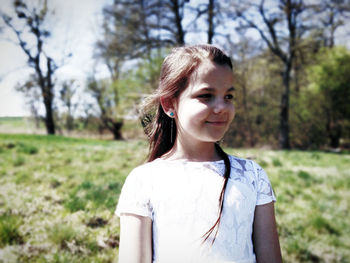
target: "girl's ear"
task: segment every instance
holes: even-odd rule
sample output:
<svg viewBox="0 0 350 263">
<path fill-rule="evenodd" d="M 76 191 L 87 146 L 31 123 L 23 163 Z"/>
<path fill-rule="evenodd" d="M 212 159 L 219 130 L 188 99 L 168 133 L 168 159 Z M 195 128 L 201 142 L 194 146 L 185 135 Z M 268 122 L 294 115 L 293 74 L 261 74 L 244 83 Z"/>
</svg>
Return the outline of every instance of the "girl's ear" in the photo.
<svg viewBox="0 0 350 263">
<path fill-rule="evenodd" d="M 170 117 L 172 118 L 174 116 L 175 110 L 174 106 L 173 99 L 167 98 L 168 99 L 162 98 L 160 98 L 160 102 L 164 112 Z"/>
</svg>

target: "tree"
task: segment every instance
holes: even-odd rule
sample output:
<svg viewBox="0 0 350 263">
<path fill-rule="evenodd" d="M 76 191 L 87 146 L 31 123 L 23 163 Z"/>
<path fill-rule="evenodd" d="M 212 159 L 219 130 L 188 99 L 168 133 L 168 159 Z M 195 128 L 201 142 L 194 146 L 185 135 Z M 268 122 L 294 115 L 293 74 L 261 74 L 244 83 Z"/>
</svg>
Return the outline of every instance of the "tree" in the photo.
<svg viewBox="0 0 350 263">
<path fill-rule="evenodd" d="M 145 54 L 150 54 L 152 49 L 160 46 L 160 41 L 158 37 L 151 34 L 150 24 L 147 19 L 154 17 L 152 9 L 158 8 L 158 2 L 154 1 L 116 1 L 111 5 L 106 6 L 103 10 L 103 16 L 104 18 L 102 28 L 103 34 L 103 38 L 96 42 L 95 58 L 107 66 L 112 81 L 102 80 L 98 81 L 92 76 L 88 81 L 88 89 L 97 102 L 100 112 L 100 118 L 102 123 L 107 129 L 113 133 L 115 139 L 122 139 L 122 135 L 121 131 L 123 124 L 123 117 L 118 111 L 120 108 L 119 101 L 119 82 L 123 67 L 125 62 L 139 57 Z"/>
<path fill-rule="evenodd" d="M 61 101 L 66 108 L 67 109 L 66 120 L 66 128 L 68 131 L 72 131 L 74 127 L 74 120 L 73 113 L 76 109 L 77 108 L 77 104 L 73 102 L 73 98 L 76 93 L 77 89 L 78 88 L 75 80 L 67 80 L 62 83 L 62 86 L 60 90 L 59 89 L 60 99 Z"/>
<path fill-rule="evenodd" d="M 206 2 L 195 3 L 188 1 L 190 3 L 186 7 L 190 15 L 188 17 L 194 16 L 190 22 L 187 22 L 185 26 L 186 28 L 186 33 L 190 34 L 192 38 L 196 36 L 192 33 L 203 35 L 206 34 L 206 38 L 207 38 L 206 42 L 209 44 L 213 44 L 215 36 L 219 35 L 223 35 L 218 29 L 220 25 L 224 24 L 223 18 L 221 14 L 221 6 L 220 1 L 211 0 L 207 0 Z M 206 30 L 204 26 L 202 25 L 206 25 Z M 200 18 L 204 17 L 204 19 Z"/>
<path fill-rule="evenodd" d="M 324 42 L 324 46 L 333 47 L 335 43 L 335 34 L 337 30 L 341 27 L 345 25 L 345 21 L 350 18 L 350 0 L 328 0 L 326 1 L 322 1 L 318 4 L 313 6 L 314 9 L 320 18 L 319 20 L 320 26 L 319 26 L 322 36 Z"/>
<path fill-rule="evenodd" d="M 88 79 L 88 83 L 87 88 L 89 92 L 96 100 L 100 113 L 100 119 L 104 127 L 108 129 L 113 135 L 115 140 L 121 140 L 122 136 L 121 129 L 124 123 L 122 115 L 118 112 L 119 101 L 118 90 L 114 84 L 110 81 L 106 80 L 96 80 L 93 76 Z"/>
<path fill-rule="evenodd" d="M 252 106 L 249 102 L 251 98 L 248 93 L 248 86 L 252 87 L 251 79 L 254 74 L 253 71 L 253 65 L 256 65 L 258 59 L 249 58 L 249 54 L 252 54 L 252 49 L 257 47 L 254 45 L 253 47 L 254 40 L 246 38 L 242 38 L 240 42 L 237 44 L 230 43 L 231 49 L 230 47 L 231 52 L 236 52 L 230 56 L 235 57 L 234 63 L 235 65 L 234 69 L 235 79 L 234 85 L 237 99 L 235 103 L 237 105 L 237 111 L 236 118 L 234 126 L 237 133 L 241 133 L 242 134 L 241 138 L 246 138 L 247 143 L 249 147 L 254 147 L 257 141 L 256 136 L 254 136 L 253 122 L 252 113 Z"/>
<path fill-rule="evenodd" d="M 186 32 L 183 27 L 182 23 L 183 23 L 185 4 L 189 0 L 171 0 L 167 1 L 164 1 L 163 9 L 161 12 L 161 20 L 165 21 L 165 23 L 162 23 L 160 28 L 165 30 L 169 32 L 173 39 L 175 39 L 175 40 L 174 44 L 183 45 L 185 44 L 185 36 Z M 175 27 L 172 26 L 174 25 Z"/>
<path fill-rule="evenodd" d="M 153 49 L 160 49 L 164 47 L 185 44 L 185 39 L 186 31 L 183 26 L 183 22 L 185 6 L 188 0 L 123 0 L 115 0 L 112 5 L 107 5 L 103 10 L 103 22 L 102 29 L 104 37 L 96 42 L 96 50 L 95 57 L 101 59 L 110 71 L 113 80 L 117 80 L 124 62 L 133 59 L 142 57 L 145 55 L 150 56 Z"/>
<path fill-rule="evenodd" d="M 36 75 L 32 73 L 29 77 L 25 82 L 26 83 L 18 83 L 16 87 L 16 90 L 21 92 L 25 94 L 26 103 L 29 107 L 30 111 L 31 114 L 34 119 L 35 125 L 36 128 L 40 128 L 40 122 L 41 118 L 39 113 L 40 111 L 41 98 L 41 94 L 40 90 L 37 85 Z"/>
<path fill-rule="evenodd" d="M 333 49 L 322 49 L 318 56 L 317 63 L 311 67 L 309 75 L 311 84 L 310 87 L 321 94 L 321 106 L 324 112 L 324 117 L 326 120 L 326 129 L 330 143 L 331 148 L 338 148 L 340 144 L 340 137 L 345 136 L 350 137 L 344 131 L 344 124 L 346 121 L 350 122 L 350 109 L 349 105 L 350 97 L 350 53 L 344 48 L 338 48 L 334 47 Z"/>
<path fill-rule="evenodd" d="M 14 32 L 19 46 L 28 58 L 28 66 L 34 69 L 35 74 L 35 78 L 30 80 L 35 80 L 35 84 L 41 89 L 41 94 L 45 108 L 45 123 L 48 134 L 55 134 L 55 126 L 53 114 L 54 84 L 53 76 L 58 67 L 51 56 L 50 57 L 44 49 L 45 42 L 50 36 L 50 32 L 45 26 L 45 22 L 49 13 L 46 0 L 44 1 L 37 2 L 37 6 L 30 7 L 22 0 L 15 0 L 14 3 L 15 18 L 5 14 L 1 14 L 6 26 Z M 30 42 L 33 38 L 35 43 Z"/>
<path fill-rule="evenodd" d="M 213 39 L 215 31 L 214 26 L 214 0 L 209 0 L 208 5 L 208 35 L 207 33 L 208 38 L 207 42 L 208 44 L 212 44 Z"/>
<path fill-rule="evenodd" d="M 120 110 L 120 91 L 123 81 L 121 78 L 123 71 L 127 70 L 125 66 L 126 62 L 132 60 L 136 61 L 145 59 L 152 60 L 153 50 L 158 50 L 158 55 L 162 54 L 162 48 L 177 44 L 183 46 L 186 32 L 183 27 L 182 22 L 184 15 L 185 4 L 189 1 L 179 0 L 127 0 L 123 1 L 119 0 L 115 0 L 112 5 L 106 6 L 103 10 L 103 16 L 104 18 L 102 27 L 103 37 L 96 42 L 96 49 L 95 58 L 107 66 L 111 76 L 112 82 L 107 84 L 105 80 L 99 81 L 93 78 L 89 82 L 89 90 L 97 100 L 101 113 L 102 122 L 109 130 L 113 132 L 115 139 L 122 138 L 121 134 L 121 130 L 123 123 L 123 117 L 120 113 L 116 112 L 119 107 Z M 120 131 L 116 131 L 119 127 Z"/>
<path fill-rule="evenodd" d="M 121 69 L 125 61 L 136 58 L 142 54 L 149 53 L 154 46 L 158 46 L 158 42 L 156 38 L 150 36 L 148 25 L 145 20 L 146 19 L 145 6 L 145 1 L 114 1 L 114 4 L 106 6 L 103 10 L 102 39 L 99 39 L 96 43 L 95 58 L 99 60 L 106 65 L 110 73 L 112 80 L 118 80 Z"/>
<path fill-rule="evenodd" d="M 242 28 L 250 28 L 256 30 L 269 49 L 283 64 L 282 76 L 283 82 L 283 88 L 281 92 L 279 121 L 280 119 L 280 125 L 279 144 L 282 149 L 286 149 L 290 148 L 289 131 L 289 107 L 290 85 L 292 67 L 298 45 L 299 40 L 305 32 L 305 27 L 302 16 L 305 12 L 307 8 L 304 4 L 302 0 L 281 0 L 274 5 L 270 4 L 267 10 L 264 0 L 261 0 L 259 5 L 251 2 L 238 3 L 232 4 L 234 7 L 233 12 L 229 13 L 230 17 L 239 21 Z"/>
<path fill-rule="evenodd" d="M 192 8 L 192 12 L 197 13 L 196 17 L 193 22 L 197 22 L 198 18 L 199 18 L 206 13 L 207 33 L 207 41 L 208 45 L 213 43 L 213 39 L 216 33 L 216 28 L 218 23 L 217 18 L 219 15 L 219 5 L 218 1 L 210 0 L 208 0 L 207 4 L 201 4 L 194 8 Z"/>
</svg>

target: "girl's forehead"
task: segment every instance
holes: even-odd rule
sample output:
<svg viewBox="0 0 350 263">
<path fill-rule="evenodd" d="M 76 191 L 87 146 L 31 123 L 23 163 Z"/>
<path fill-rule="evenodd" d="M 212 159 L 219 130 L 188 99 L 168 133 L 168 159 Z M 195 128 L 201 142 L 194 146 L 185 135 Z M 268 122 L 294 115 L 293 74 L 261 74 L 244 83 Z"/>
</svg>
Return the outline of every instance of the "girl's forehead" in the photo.
<svg viewBox="0 0 350 263">
<path fill-rule="evenodd" d="M 205 75 L 209 73 L 211 71 L 215 70 L 217 66 L 216 64 L 209 60 L 204 60 L 198 67 L 195 71 L 196 71 L 198 75 Z"/>
<path fill-rule="evenodd" d="M 233 77 L 232 73 L 232 69 L 227 65 L 219 65 L 213 62 L 209 61 L 204 61 L 206 62 L 201 63 L 198 68 L 194 71 L 189 81 L 189 83 L 188 87 L 192 86 L 197 83 L 202 82 L 200 83 L 222 82 L 229 82 L 228 84 L 232 85 Z"/>
<path fill-rule="evenodd" d="M 191 79 L 192 80 L 196 80 L 197 78 L 201 78 L 210 77 L 211 74 L 219 75 L 223 75 L 229 72 L 232 73 L 232 69 L 227 65 L 220 65 L 213 62 L 209 60 L 204 60 L 199 66 L 193 73 Z"/>
</svg>

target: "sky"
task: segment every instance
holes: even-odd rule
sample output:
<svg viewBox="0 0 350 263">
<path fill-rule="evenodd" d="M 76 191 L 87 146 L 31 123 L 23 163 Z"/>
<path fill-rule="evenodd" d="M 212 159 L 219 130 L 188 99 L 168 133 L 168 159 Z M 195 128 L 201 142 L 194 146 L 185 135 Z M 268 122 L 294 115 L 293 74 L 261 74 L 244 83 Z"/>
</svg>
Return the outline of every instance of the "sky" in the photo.
<svg viewBox="0 0 350 263">
<path fill-rule="evenodd" d="M 57 60 L 60 66 L 56 73 L 58 79 L 76 79 L 80 82 L 82 87 L 88 74 L 92 72 L 94 60 L 92 58 L 94 42 L 100 35 L 102 8 L 107 4 L 112 2 L 112 0 L 72 0 L 68 1 L 56 0 L 48 0 L 49 5 L 55 12 L 49 21 L 50 27 L 53 29 L 52 34 L 47 46 L 49 55 L 58 58 L 66 57 L 64 61 Z M 19 46 L 7 41 L 15 39 L 12 32 L 5 30 L 0 36 L 0 116 L 22 116 L 31 115 L 25 104 L 24 94 L 15 91 L 16 84 L 24 81 L 28 76 L 31 71 L 26 64 L 26 56 Z M 350 50 L 350 45 L 348 40 L 349 32 L 344 30 L 347 26 L 336 32 L 340 40 L 338 44 L 346 45 Z M 12 9 L 12 0 L 1 0 L 0 12 L 10 14 Z M 196 36 L 196 40 L 191 40 L 191 42 L 205 41 L 205 38 L 201 39 Z M 202 0 L 194 0 L 195 5 L 204 1 Z M 72 57 L 68 58 L 64 54 L 72 53 Z"/>
<path fill-rule="evenodd" d="M 47 52 L 57 57 L 64 57 L 64 54 L 72 53 L 72 57 L 58 60 L 61 67 L 57 70 L 57 75 L 63 78 L 74 78 L 83 81 L 91 70 L 93 65 L 92 55 L 94 42 L 98 36 L 102 9 L 104 5 L 111 1 L 105 0 L 72 0 L 68 1 L 54 0 L 48 0 L 49 4 L 55 12 L 52 18 L 49 22 L 53 29 L 53 34 L 49 41 L 50 48 Z M 25 116 L 30 114 L 25 105 L 23 94 L 15 91 L 15 87 L 18 82 L 23 82 L 30 72 L 26 64 L 26 56 L 20 47 L 9 41 L 14 39 L 14 34 L 6 30 L 0 37 L 0 116 Z M 12 9 L 12 0 L 1 0 L 0 12 L 10 13 Z"/>
<path fill-rule="evenodd" d="M 87 76 L 92 70 L 94 62 L 92 58 L 94 41 L 99 37 L 100 24 L 101 19 L 102 9 L 105 5 L 112 2 L 112 0 L 72 0 L 68 1 L 56 0 L 48 0 L 49 7 L 56 11 L 53 18 L 48 21 L 53 30 L 52 36 L 46 46 L 50 56 L 57 55 L 57 57 L 65 57 L 61 55 L 71 52 L 73 56 L 65 61 L 63 66 L 56 72 L 58 79 L 77 79 L 83 86 Z M 7 30 L 4 34 L 0 34 L 0 60 L 7 63 L 0 63 L 0 117 L 5 116 L 28 116 L 30 113 L 25 103 L 24 95 L 15 90 L 16 84 L 23 82 L 27 79 L 31 71 L 26 64 L 26 56 L 19 46 L 6 40 L 8 39 L 15 40 L 13 32 Z M 12 0 L 0 0 L 1 4 L 0 11 L 10 14 L 12 10 Z M 205 41 L 205 38 L 201 39 L 197 37 L 197 41 L 190 40 L 192 42 Z M 204 1 L 202 0 L 194 0 L 195 5 Z M 44 114 L 44 109 L 41 109 L 41 113 Z M 100 76 L 104 74 L 100 72 Z M 105 71 L 106 76 L 108 71 Z"/>
</svg>

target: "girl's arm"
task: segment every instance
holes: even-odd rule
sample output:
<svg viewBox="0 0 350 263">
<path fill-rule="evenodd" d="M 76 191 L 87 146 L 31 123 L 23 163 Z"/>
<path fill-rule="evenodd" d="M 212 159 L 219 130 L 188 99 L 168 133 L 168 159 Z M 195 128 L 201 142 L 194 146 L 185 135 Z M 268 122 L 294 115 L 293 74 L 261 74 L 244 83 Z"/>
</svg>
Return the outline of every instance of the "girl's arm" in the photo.
<svg viewBox="0 0 350 263">
<path fill-rule="evenodd" d="M 256 255 L 257 263 L 281 263 L 282 261 L 281 253 L 280 249 L 274 211 L 274 206 L 273 202 L 270 203 L 256 206 L 254 218 L 253 233 L 253 241 L 255 253 Z"/>
<path fill-rule="evenodd" d="M 148 217 L 140 216 L 133 214 L 121 214 L 120 219 L 120 235 L 119 258 L 119 263 L 152 263 L 152 220 Z"/>
</svg>

